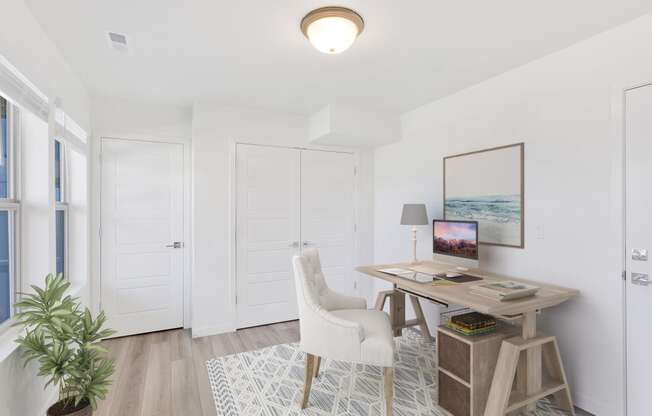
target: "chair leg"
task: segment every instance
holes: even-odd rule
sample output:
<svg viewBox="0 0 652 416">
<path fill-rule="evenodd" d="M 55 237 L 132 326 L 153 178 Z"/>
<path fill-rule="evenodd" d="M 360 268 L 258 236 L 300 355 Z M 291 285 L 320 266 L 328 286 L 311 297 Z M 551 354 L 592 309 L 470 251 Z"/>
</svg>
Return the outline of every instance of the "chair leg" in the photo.
<svg viewBox="0 0 652 416">
<path fill-rule="evenodd" d="M 303 397 L 300 405 L 301 409 L 305 409 L 308 405 L 310 392 L 314 373 L 315 356 L 311 354 L 306 354 L 305 371 Z"/>
<path fill-rule="evenodd" d="M 393 379 L 394 369 L 391 367 L 384 367 L 384 381 L 385 403 L 385 416 L 393 416 L 393 398 L 394 394 Z"/>
<path fill-rule="evenodd" d="M 315 361 L 313 377 L 316 378 L 319 376 L 320 366 L 322 358 L 320 356 L 316 356 L 316 360 Z"/>
</svg>

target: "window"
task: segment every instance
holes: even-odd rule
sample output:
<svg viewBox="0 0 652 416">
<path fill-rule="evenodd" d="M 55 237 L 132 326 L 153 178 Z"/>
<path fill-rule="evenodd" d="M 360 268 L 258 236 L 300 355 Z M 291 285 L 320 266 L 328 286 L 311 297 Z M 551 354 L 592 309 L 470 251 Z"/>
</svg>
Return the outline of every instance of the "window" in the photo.
<svg viewBox="0 0 652 416">
<path fill-rule="evenodd" d="M 15 116 L 18 112 L 17 108 L 0 95 L 0 326 L 12 316 L 13 306 L 17 284 L 15 280 L 15 233 L 18 205 L 15 198 L 14 191 L 15 176 L 13 171 L 14 136 L 17 129 L 14 124 Z"/>
<path fill-rule="evenodd" d="M 60 141 L 55 140 L 55 161 L 54 165 L 55 171 L 54 175 L 55 179 L 55 202 L 59 203 L 63 202 L 62 195 L 63 188 L 62 185 L 62 180 L 63 176 L 62 169 L 62 150 L 63 146 Z"/>
<path fill-rule="evenodd" d="M 56 212 L 56 274 L 65 274 L 65 268 L 66 264 L 65 255 L 66 249 L 65 251 L 66 234 L 65 230 L 66 222 L 66 211 L 63 209 L 57 209 Z"/>
<path fill-rule="evenodd" d="M 9 118 L 8 114 L 9 108 L 9 103 L 4 98 L 0 97 L 0 128 L 2 137 L 0 143 L 0 198 L 8 199 L 9 191 L 9 183 L 8 179 L 9 175 L 8 156 L 9 126 Z"/>
<path fill-rule="evenodd" d="M 4 322 L 9 319 L 11 315 L 13 296 L 13 288 L 10 271 L 10 253 L 9 246 L 10 242 L 9 227 L 9 218 L 8 211 L 0 211 L 0 298 L 0 323 Z"/>
<path fill-rule="evenodd" d="M 66 175 L 67 171 L 66 166 L 65 149 L 65 144 L 55 139 L 54 154 L 54 182 L 55 190 L 56 212 L 55 219 L 56 227 L 56 273 L 66 275 L 67 237 L 66 226 L 67 228 L 67 209 L 66 184 Z"/>
</svg>

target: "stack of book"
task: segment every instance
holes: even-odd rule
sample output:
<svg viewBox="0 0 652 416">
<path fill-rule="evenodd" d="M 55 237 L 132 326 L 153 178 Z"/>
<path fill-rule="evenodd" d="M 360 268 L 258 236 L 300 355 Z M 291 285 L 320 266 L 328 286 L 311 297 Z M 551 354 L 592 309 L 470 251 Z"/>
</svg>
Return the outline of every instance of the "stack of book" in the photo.
<svg viewBox="0 0 652 416">
<path fill-rule="evenodd" d="M 472 286 L 471 289 L 471 293 L 481 296 L 500 301 L 505 301 L 519 299 L 524 297 L 533 296 L 539 289 L 539 287 L 520 282 L 510 281 L 501 281 Z"/>
<path fill-rule="evenodd" d="M 469 313 L 453 316 L 449 322 L 448 327 L 464 335 L 470 336 L 483 334 L 494 331 L 497 326 L 497 321 L 492 316 L 486 315 L 476 312 Z"/>
</svg>

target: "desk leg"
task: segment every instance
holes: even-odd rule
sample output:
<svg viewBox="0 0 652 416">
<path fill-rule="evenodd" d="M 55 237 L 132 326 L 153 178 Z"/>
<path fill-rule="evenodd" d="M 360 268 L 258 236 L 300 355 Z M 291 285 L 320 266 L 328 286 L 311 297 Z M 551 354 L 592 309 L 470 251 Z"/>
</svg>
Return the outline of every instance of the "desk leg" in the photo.
<svg viewBox="0 0 652 416">
<path fill-rule="evenodd" d="M 525 395 L 530 395 L 541 390 L 542 380 L 542 347 L 536 346 L 520 353 L 518 361 L 516 376 L 516 385 L 519 392 Z M 526 340 L 536 337 L 536 312 L 529 312 L 524 315 L 522 325 L 522 338 Z M 525 408 L 529 411 L 535 409 L 536 404 L 531 404 Z"/>
<path fill-rule="evenodd" d="M 527 354 L 524 352 L 520 352 L 517 365 L 516 376 L 516 390 L 524 396 L 527 394 Z M 519 415 L 522 409 L 517 409 L 517 410 L 509 414 L 509 416 L 515 416 Z"/>
<path fill-rule="evenodd" d="M 499 354 L 485 409 L 484 416 L 501 416 L 506 413 L 511 416 L 517 414 L 523 409 L 529 410 L 534 409 L 542 391 L 542 368 L 544 363 L 555 384 L 549 386 L 560 406 L 575 416 L 569 389 L 555 337 L 541 335 L 536 337 L 536 312 L 528 312 L 523 315 L 522 336 L 503 340 Z M 519 397 L 512 397 L 511 392 L 515 377 L 517 377 L 517 387 L 520 393 Z M 510 406 L 510 398 L 516 399 Z M 517 369 L 521 374 L 516 374 Z"/>
<path fill-rule="evenodd" d="M 402 330 L 405 326 L 406 321 L 405 314 L 405 294 L 401 292 L 395 290 L 390 303 L 390 318 L 395 338 L 402 335 Z"/>
<path fill-rule="evenodd" d="M 528 396 L 536 393 L 540 391 L 542 387 L 542 348 L 539 344 L 524 351 L 525 357 L 525 389 Z M 535 311 L 524 313 L 522 328 L 522 335 L 523 339 L 528 340 L 536 337 L 537 332 L 536 325 L 537 315 Z M 536 407 L 536 402 L 527 406 L 527 410 L 532 412 Z M 519 381 L 523 378 L 519 377 Z"/>
<path fill-rule="evenodd" d="M 410 296 L 410 300 L 415 313 L 417 322 L 420 328 L 422 335 L 427 341 L 432 339 L 422 308 L 420 304 L 419 298 L 415 296 Z"/>
</svg>

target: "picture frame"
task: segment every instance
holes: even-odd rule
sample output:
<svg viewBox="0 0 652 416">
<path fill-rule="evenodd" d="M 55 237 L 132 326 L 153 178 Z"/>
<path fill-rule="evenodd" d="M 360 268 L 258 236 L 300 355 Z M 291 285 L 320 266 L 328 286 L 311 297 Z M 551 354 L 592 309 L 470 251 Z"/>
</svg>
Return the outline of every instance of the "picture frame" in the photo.
<svg viewBox="0 0 652 416">
<path fill-rule="evenodd" d="M 512 144 L 443 157 L 443 219 L 479 221 L 479 244 L 519 248 L 525 248 L 524 222 L 525 218 L 524 205 L 525 188 L 524 183 L 524 142 Z"/>
</svg>

